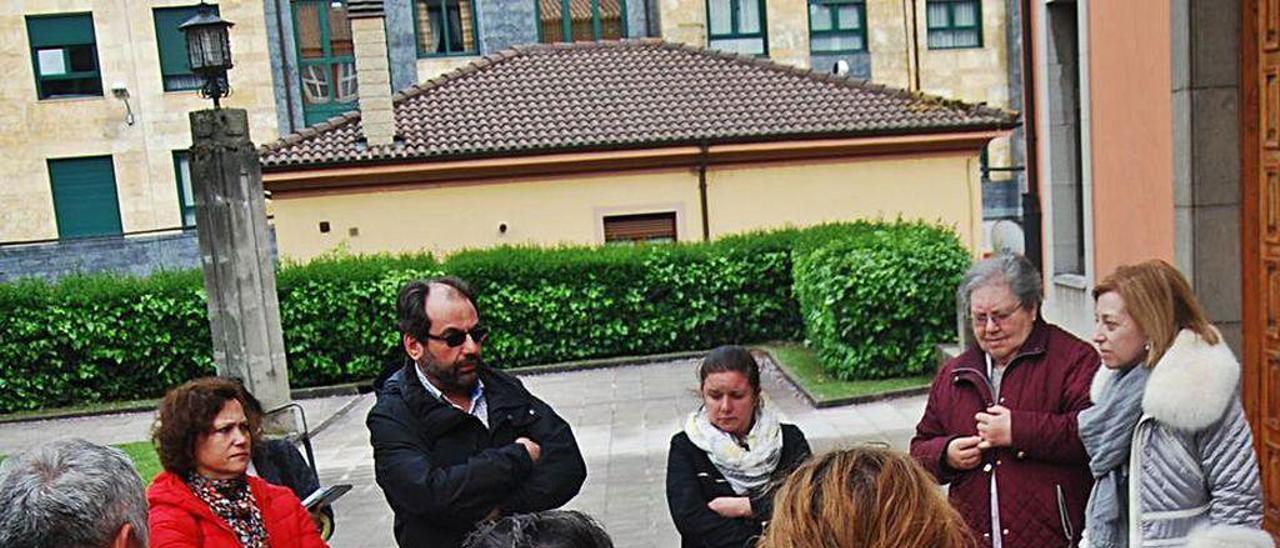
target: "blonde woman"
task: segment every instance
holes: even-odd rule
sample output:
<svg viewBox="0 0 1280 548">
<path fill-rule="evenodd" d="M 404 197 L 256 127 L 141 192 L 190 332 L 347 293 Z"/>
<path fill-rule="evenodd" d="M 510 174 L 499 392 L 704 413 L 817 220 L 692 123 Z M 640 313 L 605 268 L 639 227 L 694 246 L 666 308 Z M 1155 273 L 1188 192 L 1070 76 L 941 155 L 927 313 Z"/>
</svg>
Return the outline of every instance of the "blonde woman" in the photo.
<svg viewBox="0 0 1280 548">
<path fill-rule="evenodd" d="M 1133 546 L 1228 546 L 1245 548 L 1274 546 L 1268 534 L 1260 530 L 1263 508 L 1258 470 L 1250 430 L 1240 401 L 1240 366 L 1216 329 L 1209 323 L 1185 278 L 1169 264 L 1157 260 L 1121 267 L 1096 286 L 1093 293 L 1096 302 L 1094 339 L 1104 365 L 1090 387 L 1095 406 L 1079 414 L 1079 431 L 1089 456 L 1095 483 L 1086 511 L 1086 528 L 1082 546 L 1101 548 Z"/>
<path fill-rule="evenodd" d="M 866 446 L 823 454 L 812 459 L 792 473 L 775 495 L 773 518 L 758 548 L 960 548 L 974 545 L 960 516 L 950 505 L 929 474 L 909 456 L 889 449 Z"/>
</svg>

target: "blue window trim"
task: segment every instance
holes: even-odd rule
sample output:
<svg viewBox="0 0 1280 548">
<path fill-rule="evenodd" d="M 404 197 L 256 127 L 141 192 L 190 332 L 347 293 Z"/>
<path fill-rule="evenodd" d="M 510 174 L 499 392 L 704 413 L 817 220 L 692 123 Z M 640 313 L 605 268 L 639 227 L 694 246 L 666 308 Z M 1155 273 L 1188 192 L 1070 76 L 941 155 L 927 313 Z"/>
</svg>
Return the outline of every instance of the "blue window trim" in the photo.
<svg viewBox="0 0 1280 548">
<path fill-rule="evenodd" d="M 860 8 L 858 12 L 859 22 L 859 27 L 855 29 L 840 28 L 838 15 L 835 10 L 831 10 L 831 30 L 815 30 L 813 26 L 813 13 L 809 11 L 810 44 L 814 36 L 843 36 L 856 35 L 860 36 L 863 47 L 858 49 L 818 50 L 811 48 L 811 53 L 820 54 L 832 54 L 863 53 L 869 50 L 867 38 L 866 13 L 865 0 L 810 0 L 808 5 L 822 5 L 835 6 L 857 4 Z"/>
<path fill-rule="evenodd" d="M 737 7 L 742 0 L 721 0 L 728 3 L 729 7 L 731 20 L 730 24 L 731 32 L 722 34 L 713 34 L 711 30 L 711 2 L 717 0 L 707 0 L 705 4 L 707 27 L 708 47 L 714 48 L 712 42 L 716 40 L 725 40 L 757 38 L 761 40 L 762 52 L 756 56 L 765 57 L 769 55 L 768 25 L 766 4 L 767 0 L 757 0 L 760 25 L 760 31 L 752 33 L 743 33 L 738 31 L 740 23 L 737 15 L 738 11 Z"/>
<path fill-rule="evenodd" d="M 188 214 L 194 219 L 195 209 L 194 185 L 192 188 L 192 193 L 189 197 L 183 184 L 183 176 L 181 166 L 182 160 L 186 160 L 190 166 L 190 153 L 188 150 L 175 150 L 172 154 L 178 197 L 178 202 L 180 217 L 180 223 L 183 228 L 187 228 L 197 226 L 194 221 L 187 223 Z M 188 168 L 188 173 L 190 173 L 190 167 Z M 190 205 L 187 205 L 189 199 Z"/>
<path fill-rule="evenodd" d="M 28 42 L 38 100 L 84 97 L 103 97 L 101 78 L 101 66 L 96 43 L 96 31 L 93 24 L 92 12 L 70 12 L 39 15 L 29 15 L 25 17 L 25 26 L 28 33 Z M 71 62 L 66 48 L 75 46 L 87 46 L 91 48 L 94 62 L 94 70 L 70 72 L 58 75 L 41 75 L 38 52 L 42 50 L 61 49 L 63 54 L 65 66 L 70 67 Z M 66 36 L 57 36 L 51 43 L 32 35 L 32 22 L 53 19 L 69 19 L 87 16 L 89 20 L 89 35 L 87 40 L 83 38 L 76 39 Z M 71 95 L 52 95 L 46 92 L 42 83 L 48 81 L 75 80 L 85 80 L 93 78 L 98 80 L 97 92 Z"/>
<path fill-rule="evenodd" d="M 423 50 L 421 30 L 419 24 L 420 19 L 419 11 L 422 5 L 434 3 L 439 5 L 442 13 L 446 13 L 445 4 L 448 0 L 412 0 L 412 5 L 414 24 L 415 47 L 418 58 L 458 57 L 479 55 L 479 37 L 478 33 L 479 25 L 478 12 L 475 5 L 476 1 L 472 0 L 467 1 L 471 14 L 472 27 L 471 31 L 474 48 L 470 50 L 448 51 L 443 53 Z M 444 30 L 446 47 L 449 41 L 448 24 L 441 24 Z"/>
<path fill-rule="evenodd" d="M 559 40 L 548 40 L 543 30 L 542 12 L 541 8 L 542 0 L 535 0 L 535 17 L 538 43 L 565 42 L 573 42 L 572 29 L 571 0 L 560 0 L 561 6 L 561 35 Z M 603 21 L 600 10 L 600 0 L 592 0 L 592 20 L 593 40 L 602 40 L 604 32 Z M 627 0 L 620 0 L 620 16 L 622 25 L 622 38 L 629 38 Z"/>
<path fill-rule="evenodd" d="M 929 12 L 928 6 L 942 4 L 947 5 L 947 21 L 943 24 L 935 25 L 933 21 L 926 21 L 928 35 L 932 35 L 937 32 L 976 31 L 978 39 L 977 43 L 971 45 L 949 46 L 941 47 L 929 45 L 927 49 L 934 50 L 963 49 L 979 49 L 984 47 L 982 1 L 978 0 L 926 0 L 926 19 Z M 973 4 L 976 10 L 976 25 L 960 26 L 954 25 L 955 15 L 955 9 L 958 4 Z"/>
</svg>

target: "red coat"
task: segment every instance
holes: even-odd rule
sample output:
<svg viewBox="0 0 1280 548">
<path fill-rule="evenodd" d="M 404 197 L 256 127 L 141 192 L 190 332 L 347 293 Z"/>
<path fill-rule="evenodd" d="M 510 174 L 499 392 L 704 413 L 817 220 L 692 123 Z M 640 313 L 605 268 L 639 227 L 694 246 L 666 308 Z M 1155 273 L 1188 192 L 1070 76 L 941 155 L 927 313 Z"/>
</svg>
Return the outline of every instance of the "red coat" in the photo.
<svg viewBox="0 0 1280 548">
<path fill-rule="evenodd" d="M 184 547 L 221 548 L 241 548 L 230 526 L 199 499 L 180 477 L 168 472 L 161 472 L 148 490 L 151 547 L 155 548 Z M 248 481 L 262 514 L 271 548 L 324 548 L 326 545 L 299 499 L 287 488 L 273 485 L 257 477 L 249 476 Z"/>
<path fill-rule="evenodd" d="M 993 403 L 984 353 L 975 346 L 946 364 L 934 380 L 926 410 L 911 442 L 911 454 L 948 488 L 950 500 L 972 530 L 980 546 L 992 546 L 992 534 L 1002 534 L 1004 548 L 1076 546 L 1083 528 L 1084 510 L 1092 484 L 1088 458 L 1077 431 L 1077 413 L 1091 405 L 1088 388 L 1101 360 L 1092 346 L 1057 327 L 1037 319 L 1028 338 L 1003 375 L 999 401 Z M 977 434 L 975 414 L 996 403 L 1011 409 L 1012 446 L 984 451 L 983 463 L 973 470 L 956 471 L 945 464 L 945 447 L 952 438 Z M 992 532 L 990 478 L 995 473 L 1002 531 Z"/>
</svg>

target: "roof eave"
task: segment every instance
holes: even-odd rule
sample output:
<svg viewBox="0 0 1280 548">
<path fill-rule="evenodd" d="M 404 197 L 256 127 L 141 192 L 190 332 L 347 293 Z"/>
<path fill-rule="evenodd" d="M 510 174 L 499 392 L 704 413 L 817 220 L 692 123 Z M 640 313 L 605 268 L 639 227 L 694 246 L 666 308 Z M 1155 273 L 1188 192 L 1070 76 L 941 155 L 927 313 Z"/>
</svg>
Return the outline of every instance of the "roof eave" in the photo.
<svg viewBox="0 0 1280 548">
<path fill-rule="evenodd" d="M 787 160 L 849 158 L 880 156 L 920 156 L 961 153 L 974 154 L 993 139 L 1009 135 L 1011 130 L 1004 128 L 984 128 L 973 131 L 864 137 L 695 144 L 686 143 L 654 148 L 560 152 L 544 154 L 456 159 L 417 159 L 392 163 L 335 165 L 320 169 L 264 170 L 264 186 L 278 197 L 295 192 L 349 190 L 489 179 L 501 179 L 617 170 L 664 169 L 695 166 L 704 161 L 709 165 L 720 165 Z"/>
</svg>

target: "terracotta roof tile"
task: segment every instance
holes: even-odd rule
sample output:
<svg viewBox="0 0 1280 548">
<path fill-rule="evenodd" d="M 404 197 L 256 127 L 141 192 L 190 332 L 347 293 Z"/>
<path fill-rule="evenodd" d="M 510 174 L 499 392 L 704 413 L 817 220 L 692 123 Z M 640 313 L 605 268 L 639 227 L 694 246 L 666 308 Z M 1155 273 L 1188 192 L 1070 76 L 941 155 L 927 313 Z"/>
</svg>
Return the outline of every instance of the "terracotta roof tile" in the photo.
<svg viewBox="0 0 1280 548">
<path fill-rule="evenodd" d="M 525 46 L 495 54 L 393 96 L 398 141 L 392 146 L 366 146 L 362 138 L 359 112 L 354 110 L 261 147 L 263 166 L 277 171 L 326 165 L 504 154 L 534 154 L 572 150 L 635 148 L 680 144 L 761 141 L 783 138 L 844 137 L 1004 129 L 1017 125 L 1014 113 L 777 64 L 768 60 L 649 40 Z"/>
</svg>

